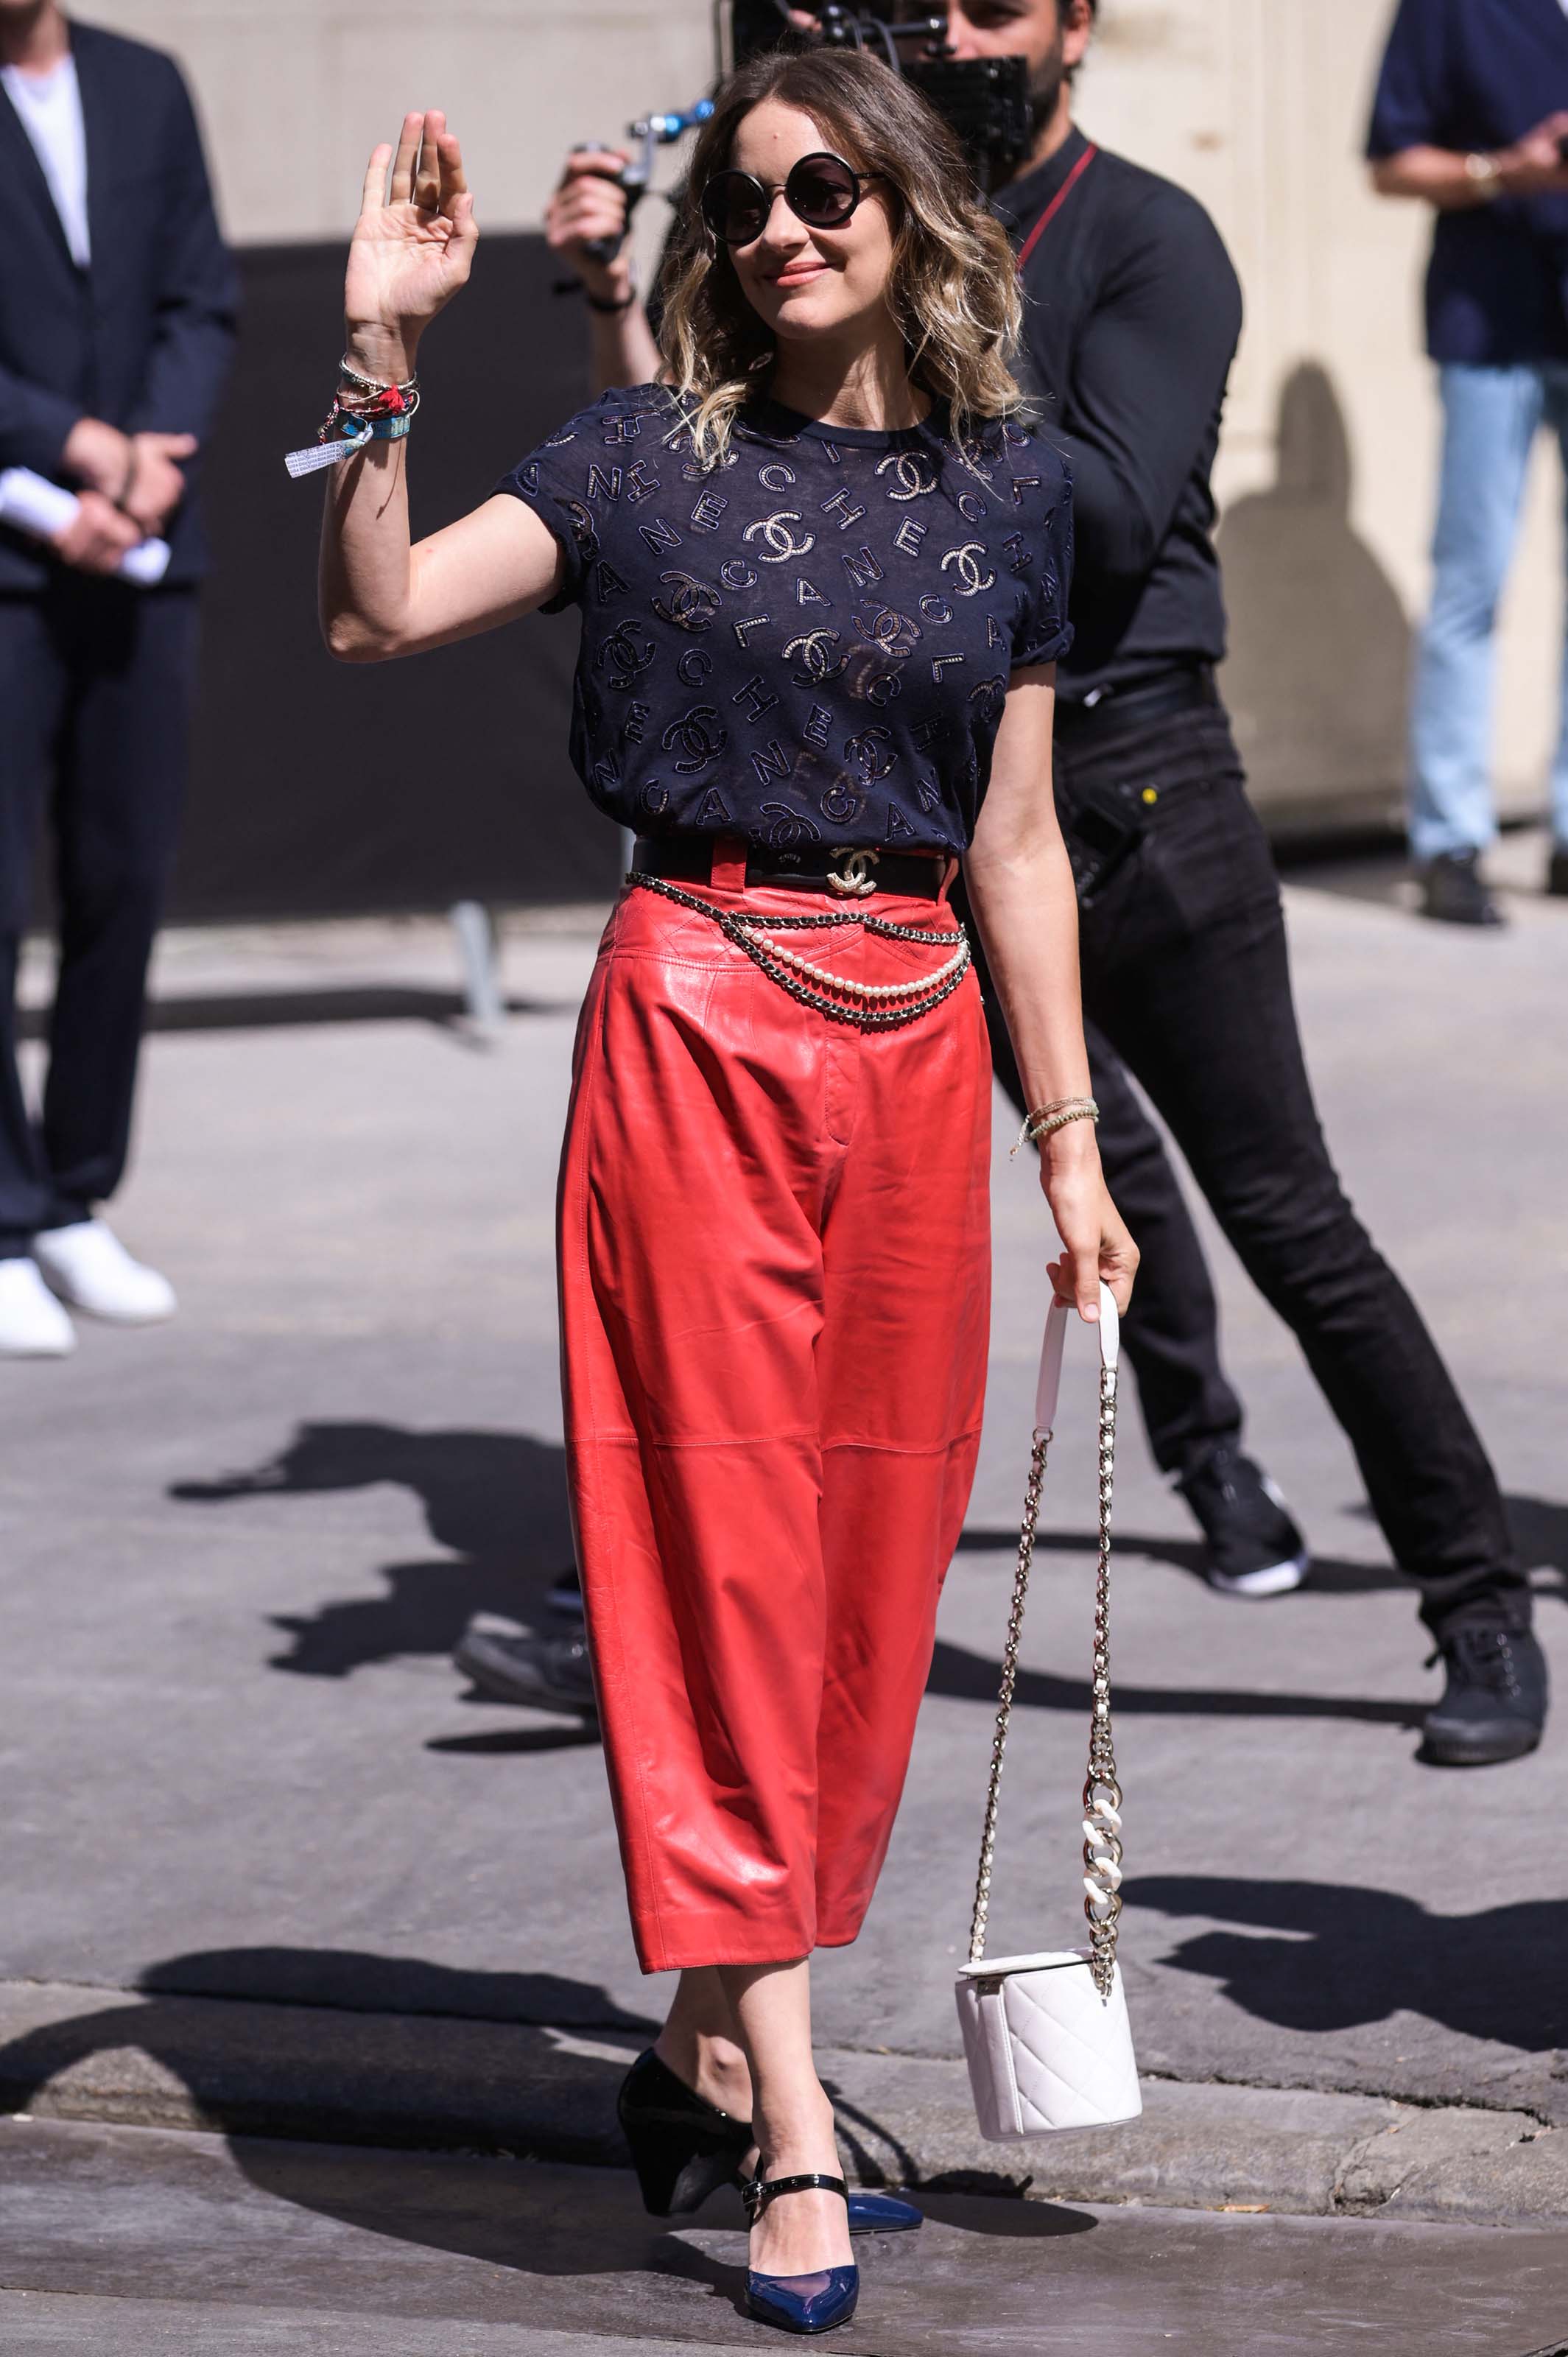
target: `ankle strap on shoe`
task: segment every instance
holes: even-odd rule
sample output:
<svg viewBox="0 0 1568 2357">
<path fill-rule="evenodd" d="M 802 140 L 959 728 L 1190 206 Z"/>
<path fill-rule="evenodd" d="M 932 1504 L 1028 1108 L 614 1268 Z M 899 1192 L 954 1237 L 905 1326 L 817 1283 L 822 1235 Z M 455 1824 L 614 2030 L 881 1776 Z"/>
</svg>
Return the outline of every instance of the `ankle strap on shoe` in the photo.
<svg viewBox="0 0 1568 2357">
<path fill-rule="evenodd" d="M 848 2203 L 846 2182 L 840 2177 L 822 2174 L 801 2174 L 767 2181 L 759 2176 L 742 2184 L 741 2192 L 749 2222 L 756 2223 L 774 2200 L 780 2196 L 812 2190 L 824 2190 L 837 2194 Z"/>
</svg>

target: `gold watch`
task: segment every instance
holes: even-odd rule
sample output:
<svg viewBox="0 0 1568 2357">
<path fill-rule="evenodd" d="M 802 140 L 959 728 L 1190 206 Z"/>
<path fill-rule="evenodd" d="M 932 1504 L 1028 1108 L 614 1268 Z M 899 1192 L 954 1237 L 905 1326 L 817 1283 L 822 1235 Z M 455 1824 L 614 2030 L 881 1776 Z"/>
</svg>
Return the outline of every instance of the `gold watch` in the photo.
<svg viewBox="0 0 1568 2357">
<path fill-rule="evenodd" d="M 1496 156 L 1480 152 L 1471 152 L 1465 156 L 1465 169 L 1477 199 L 1483 202 L 1494 202 L 1504 193 L 1500 164 Z"/>
</svg>

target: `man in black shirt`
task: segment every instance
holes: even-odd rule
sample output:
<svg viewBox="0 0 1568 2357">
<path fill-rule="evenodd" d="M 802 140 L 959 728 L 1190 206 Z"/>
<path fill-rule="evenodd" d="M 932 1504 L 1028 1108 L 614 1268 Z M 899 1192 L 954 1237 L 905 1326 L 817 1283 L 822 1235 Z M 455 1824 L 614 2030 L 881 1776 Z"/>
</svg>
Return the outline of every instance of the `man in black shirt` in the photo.
<svg viewBox="0 0 1568 2357">
<path fill-rule="evenodd" d="M 1311 1095 L 1294 1008 L 1278 886 L 1213 677 L 1226 641 L 1209 480 L 1242 307 L 1234 271 L 1212 222 L 1190 195 L 1090 143 L 1071 121 L 1071 76 L 1090 38 L 1096 0 L 954 0 L 949 38 L 958 56 L 1022 52 L 1033 67 L 1037 138 L 1029 166 L 994 201 L 1015 238 L 1027 305 L 1025 335 L 1047 436 L 1067 457 L 1073 477 L 1079 557 L 1071 608 L 1078 637 L 1058 674 L 1057 793 L 1079 884 L 1086 1012 L 1154 1100 L 1248 1273 L 1292 1329 L 1355 1451 L 1372 1506 L 1398 1566 L 1422 1587 L 1422 1612 L 1447 1663 L 1446 1692 L 1425 1723 L 1428 1758 L 1477 1765 L 1531 1749 L 1545 1718 L 1546 1667 L 1530 1626 L 1530 1602 L 1490 1463 L 1414 1306 L 1355 1217 L 1328 1157 Z M 1207 1280 L 1167 1164 L 1114 1071 L 1095 1068 L 1112 1106 L 1101 1129 L 1108 1182 L 1144 1254 L 1127 1331 L 1157 1452 L 1165 1462 L 1160 1394 L 1135 1352 L 1140 1325 L 1171 1340 L 1167 1389 L 1181 1398 L 1181 1308 Z M 1189 1358 L 1186 1397 L 1201 1401 L 1211 1377 Z M 1017 1087 L 1004 1039 L 993 1037 L 1000 1070 Z"/>
<path fill-rule="evenodd" d="M 1540 1740 L 1546 1677 L 1497 1483 L 1484 1450 L 1414 1306 L 1356 1220 L 1329 1161 L 1311 1098 L 1291 996 L 1278 886 L 1213 680 L 1225 633 L 1209 479 L 1240 317 L 1240 293 L 1224 245 L 1201 206 L 1169 182 L 1095 147 L 1071 122 L 1071 77 L 1090 44 L 1096 0 L 953 0 L 949 41 L 958 57 L 1021 53 L 1029 59 L 1037 137 L 1026 169 L 993 199 L 1015 237 L 1027 303 L 1025 337 L 1044 430 L 1073 475 L 1078 554 L 1071 612 L 1078 638 L 1058 670 L 1057 791 L 1080 888 L 1085 1000 L 1106 1176 L 1144 1255 L 1124 1335 L 1155 1454 L 1211 1529 L 1238 1509 L 1295 1536 L 1238 1445 L 1242 1412 L 1219 1365 L 1212 1286 L 1175 1175 L 1119 1059 L 1155 1101 L 1248 1272 L 1295 1334 L 1353 1448 L 1395 1562 L 1423 1588 L 1423 1613 L 1448 1663 L 1447 1690 L 1426 1723 L 1427 1757 L 1464 1765 L 1518 1756 Z M 619 199 L 601 157 L 575 156 L 546 221 L 552 243 L 581 271 L 592 306 L 595 371 L 603 384 L 650 379 L 659 363 L 624 258 L 585 266 L 581 242 L 618 227 Z M 1012 1052 L 988 992 L 999 1076 L 1018 1095 Z"/>
</svg>

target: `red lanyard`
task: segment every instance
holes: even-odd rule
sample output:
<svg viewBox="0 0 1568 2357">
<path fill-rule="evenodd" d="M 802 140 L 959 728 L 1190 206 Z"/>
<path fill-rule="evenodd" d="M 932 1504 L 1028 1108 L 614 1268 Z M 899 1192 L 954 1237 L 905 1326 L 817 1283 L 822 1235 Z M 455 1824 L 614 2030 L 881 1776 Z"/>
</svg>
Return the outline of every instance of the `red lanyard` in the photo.
<svg viewBox="0 0 1568 2357">
<path fill-rule="evenodd" d="M 1026 238 L 1017 255 L 1016 266 L 1020 274 L 1042 235 L 1061 208 L 1069 194 L 1098 152 L 1097 146 L 1090 142 L 1078 159 L 1062 185 Z"/>
</svg>

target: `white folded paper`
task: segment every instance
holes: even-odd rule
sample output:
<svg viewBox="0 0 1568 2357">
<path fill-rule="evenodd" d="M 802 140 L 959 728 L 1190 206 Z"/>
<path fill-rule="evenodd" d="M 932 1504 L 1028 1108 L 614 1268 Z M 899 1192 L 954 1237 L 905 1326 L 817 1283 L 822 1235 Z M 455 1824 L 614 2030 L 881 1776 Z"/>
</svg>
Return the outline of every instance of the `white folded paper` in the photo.
<svg viewBox="0 0 1568 2357">
<path fill-rule="evenodd" d="M 0 471 L 0 521 L 35 538 L 52 541 L 68 529 L 76 517 L 81 503 L 72 492 L 27 468 L 12 468 Z M 169 563 L 170 548 L 163 539 L 148 539 L 126 553 L 116 570 L 119 576 L 139 586 L 153 586 L 162 579 Z"/>
</svg>

